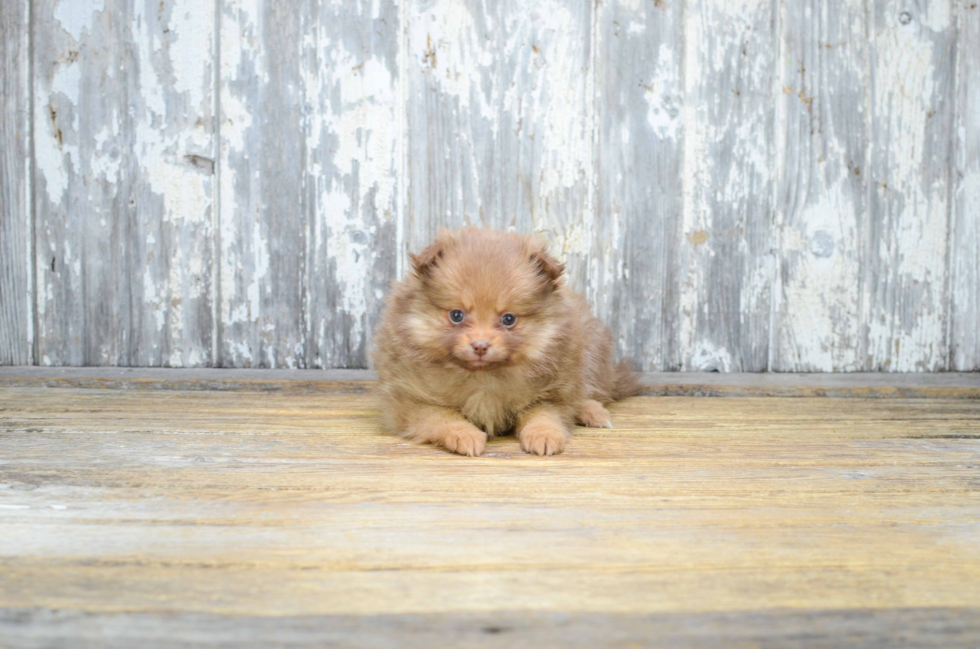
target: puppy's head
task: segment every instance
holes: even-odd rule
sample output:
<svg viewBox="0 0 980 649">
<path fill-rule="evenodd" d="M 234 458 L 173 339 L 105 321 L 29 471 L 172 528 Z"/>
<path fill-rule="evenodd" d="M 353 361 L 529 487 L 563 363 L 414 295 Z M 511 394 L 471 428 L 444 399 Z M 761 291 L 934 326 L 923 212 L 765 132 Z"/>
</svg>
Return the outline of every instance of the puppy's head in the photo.
<svg viewBox="0 0 980 649">
<path fill-rule="evenodd" d="M 557 316 L 561 298 L 557 292 L 564 267 L 548 254 L 543 244 L 532 238 L 480 229 L 469 228 L 453 233 L 444 230 L 434 243 L 420 253 L 412 256 L 413 274 L 410 280 L 414 286 L 404 334 L 432 360 L 447 360 L 472 371 L 492 369 L 539 359 L 562 330 Z"/>
</svg>

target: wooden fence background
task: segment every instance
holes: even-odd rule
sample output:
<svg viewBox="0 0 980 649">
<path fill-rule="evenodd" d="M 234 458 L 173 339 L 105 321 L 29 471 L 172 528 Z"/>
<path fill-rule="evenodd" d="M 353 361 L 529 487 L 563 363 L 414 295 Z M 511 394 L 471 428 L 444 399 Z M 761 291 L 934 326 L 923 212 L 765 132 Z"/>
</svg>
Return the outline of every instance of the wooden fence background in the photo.
<svg viewBox="0 0 980 649">
<path fill-rule="evenodd" d="M 617 337 L 619 350 L 647 370 L 796 371 L 927 371 L 980 369 L 980 16 L 976 0 L 403 0 L 2 0 L 0 21 L 0 364 L 271 367 L 365 367 L 386 286 L 405 270 L 407 252 L 420 248 L 439 227 L 478 223 L 541 233 L 568 262 L 570 282 L 584 290 Z"/>
</svg>

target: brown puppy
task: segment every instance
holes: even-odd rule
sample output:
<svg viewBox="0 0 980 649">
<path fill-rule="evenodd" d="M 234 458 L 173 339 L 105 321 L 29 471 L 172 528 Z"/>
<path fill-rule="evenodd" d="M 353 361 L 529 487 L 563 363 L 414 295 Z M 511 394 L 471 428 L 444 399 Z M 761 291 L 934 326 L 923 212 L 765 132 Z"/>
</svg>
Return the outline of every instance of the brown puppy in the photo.
<svg viewBox="0 0 980 649">
<path fill-rule="evenodd" d="M 575 420 L 587 426 L 612 427 L 605 403 L 636 393 L 636 378 L 626 365 L 612 366 L 612 334 L 590 313 L 583 297 L 567 288 L 562 277 L 563 265 L 551 257 L 538 239 L 470 227 L 455 233 L 443 231 L 432 245 L 412 258 L 413 271 L 405 280 L 396 284 L 388 299 L 386 313 L 376 335 L 375 365 L 378 370 L 385 424 L 390 431 L 416 441 L 434 443 L 456 453 L 473 456 L 483 454 L 487 437 L 515 430 L 524 451 L 545 456 L 561 452 Z"/>
</svg>

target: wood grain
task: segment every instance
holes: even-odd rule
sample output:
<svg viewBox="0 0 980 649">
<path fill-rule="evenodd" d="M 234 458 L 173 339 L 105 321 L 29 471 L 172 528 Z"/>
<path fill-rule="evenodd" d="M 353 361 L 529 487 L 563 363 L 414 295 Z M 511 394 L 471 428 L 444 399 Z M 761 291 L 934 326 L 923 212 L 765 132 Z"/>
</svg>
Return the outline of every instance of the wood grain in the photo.
<svg viewBox="0 0 980 649">
<path fill-rule="evenodd" d="M 790 610 L 679 614 L 675 613 L 635 615 L 622 614 L 497 611 L 480 613 L 284 616 L 274 618 L 189 614 L 113 613 L 79 615 L 72 612 L 30 609 L 0 609 L 0 630 L 12 645 L 29 649 L 69 643 L 74 647 L 130 647 L 136 644 L 149 648 L 199 646 L 228 648 L 269 646 L 396 647 L 403 649 L 427 649 L 435 647 L 531 649 L 554 647 L 633 649 L 645 646 L 672 649 L 724 648 L 735 645 L 768 649 L 834 649 L 845 645 L 887 649 L 894 646 L 943 649 L 972 647 L 980 631 L 980 617 L 975 609 L 920 608 L 794 611 Z"/>
<path fill-rule="evenodd" d="M 303 33 L 314 35 L 312 44 L 304 49 L 303 71 L 309 112 L 305 116 L 304 131 L 309 152 L 305 180 L 307 193 L 314 196 L 309 212 L 311 239 L 307 244 L 310 257 L 306 312 L 307 328 L 306 367 L 368 368 L 372 333 L 383 309 L 383 298 L 396 275 L 399 250 L 398 221 L 402 218 L 400 196 L 403 179 L 399 179 L 403 116 L 398 94 L 401 77 L 399 50 L 403 16 L 395 0 L 333 3 L 315 3 Z"/>
<path fill-rule="evenodd" d="M 221 3 L 221 160 L 222 168 L 220 365 L 231 367 L 367 367 L 369 334 L 379 315 L 384 290 L 395 275 L 398 186 L 395 179 L 398 162 L 397 105 L 399 18 L 394 2 L 325 5 L 310 1 L 292 5 L 270 0 L 228 0 Z"/>
<path fill-rule="evenodd" d="M 846 0 L 831 2 L 780 2 L 780 27 L 779 85 L 776 122 L 785 125 L 778 137 L 778 164 L 783 170 L 777 188 L 777 212 L 778 268 L 774 286 L 772 370 L 778 371 L 859 371 L 865 367 L 867 341 L 862 316 L 862 269 L 865 263 L 862 230 L 869 218 L 867 201 L 871 102 L 868 78 L 867 18 L 864 1 Z"/>
<path fill-rule="evenodd" d="M 30 149 L 30 109 L 29 0 L 12 0 L 0 6 L 0 365 L 25 365 L 33 362 L 33 291 L 31 274 L 32 234 L 31 222 Z"/>
<path fill-rule="evenodd" d="M 375 400 L 368 394 L 138 391 L 13 387 L 1 391 L 0 542 L 0 626 L 21 638 L 91 634 L 93 621 L 129 639 L 167 629 L 174 644 L 192 643 L 196 633 L 229 633 L 216 619 L 243 616 L 242 629 L 295 631 L 295 616 L 339 615 L 343 629 L 385 614 L 387 634 L 412 621 L 446 642 L 466 621 L 487 620 L 501 610 L 500 624 L 524 640 L 561 614 L 603 625 L 671 624 L 678 644 L 698 642 L 698 632 L 681 621 L 712 619 L 771 639 L 791 628 L 832 635 L 844 615 L 873 639 L 892 637 L 900 611 L 910 634 L 924 634 L 927 608 L 947 624 L 933 626 L 932 647 L 977 640 L 980 557 L 976 471 L 980 457 L 980 401 L 947 400 L 634 398 L 612 407 L 615 430 L 577 429 L 566 453 L 547 460 L 522 454 L 513 438 L 497 439 L 483 458 L 461 458 L 379 433 Z"/>
<path fill-rule="evenodd" d="M 211 364 L 211 218 L 214 165 L 212 72 L 213 13 L 188 0 L 160 5 L 129 0 L 81 2 L 37 0 L 33 3 L 34 65 L 34 151 L 38 297 L 37 363 L 47 365 L 102 365 L 199 366 Z"/>
<path fill-rule="evenodd" d="M 307 241 L 309 237 L 308 213 L 314 190 L 304 191 L 307 156 L 304 134 L 305 99 L 302 86 L 303 32 L 307 2 L 293 8 L 272 0 L 221 0 L 219 9 L 220 33 L 220 142 L 219 321 L 217 365 L 232 367 L 305 367 L 306 325 L 303 311 L 307 294 Z"/>
<path fill-rule="evenodd" d="M 593 227 L 602 218 L 592 210 L 593 152 L 593 108 L 592 3 L 584 0 L 569 2 L 460 2 L 446 0 L 434 2 L 413 2 L 408 4 L 406 78 L 407 87 L 408 189 L 404 245 L 413 252 L 426 245 L 439 228 L 481 225 L 542 234 L 568 263 L 567 273 L 573 285 L 583 291 L 587 288 Z"/>
<path fill-rule="evenodd" d="M 677 306 L 680 342 L 672 366 L 695 371 L 763 371 L 769 367 L 770 318 L 773 265 L 772 245 L 774 154 L 774 83 L 778 37 L 775 31 L 775 5 L 767 0 L 727 3 L 693 0 L 684 4 L 684 64 L 683 225 L 677 265 L 669 270 L 681 280 Z"/>
<path fill-rule="evenodd" d="M 959 39 L 956 48 L 956 96 L 953 163 L 952 229 L 950 234 L 949 287 L 949 370 L 980 371 L 980 9 L 975 2 L 956 3 Z"/>
<path fill-rule="evenodd" d="M 955 62 L 955 29 L 952 1 L 938 0 L 912 5 L 895 0 L 877 0 L 869 4 L 870 22 L 872 111 L 869 220 L 861 238 L 865 252 L 862 316 L 867 330 L 867 357 L 863 370 L 932 371 L 946 369 L 948 305 L 944 288 L 946 284 L 950 179 L 949 168 Z"/>
<path fill-rule="evenodd" d="M 682 3 L 616 2 L 600 3 L 596 27 L 596 103 L 598 134 L 596 153 L 596 220 L 588 291 L 598 314 L 612 328 L 619 357 L 630 358 L 637 370 L 680 369 L 683 353 L 677 345 L 681 323 L 677 315 L 680 279 L 673 271 L 678 268 L 678 250 L 685 244 L 680 229 L 683 215 L 682 174 L 684 89 L 682 79 L 683 52 Z"/>
<path fill-rule="evenodd" d="M 147 2 L 140 0 L 10 0 L 3 9 L 0 181 L 0 364 L 294 368 L 366 368 L 386 289 L 439 228 L 476 224 L 541 234 L 568 264 L 568 278 L 613 330 L 618 354 L 643 371 L 980 371 L 980 203 L 978 12 L 972 1 L 740 0 L 487 2 L 482 0 L 345 2 L 246 0 Z"/>
</svg>

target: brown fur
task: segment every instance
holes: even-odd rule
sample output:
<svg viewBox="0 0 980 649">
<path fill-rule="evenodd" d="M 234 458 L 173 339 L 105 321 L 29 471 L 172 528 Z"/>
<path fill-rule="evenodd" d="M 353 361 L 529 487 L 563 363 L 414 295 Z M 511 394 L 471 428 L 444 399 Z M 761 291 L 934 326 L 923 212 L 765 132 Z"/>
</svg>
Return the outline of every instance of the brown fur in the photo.
<svg viewBox="0 0 980 649">
<path fill-rule="evenodd" d="M 417 441 L 432 443 L 464 455 L 482 455 L 487 437 L 515 430 L 524 451 L 545 456 L 562 451 L 574 420 L 589 426 L 612 426 L 604 404 L 636 393 L 636 377 L 626 364 L 612 365 L 612 334 L 590 313 L 584 298 L 568 289 L 562 276 L 564 267 L 534 238 L 473 228 L 453 232 L 443 231 L 427 249 L 412 257 L 413 272 L 390 293 L 384 318 L 377 332 L 374 361 L 379 375 L 384 421 L 389 431 Z M 465 312 L 464 322 L 453 325 L 448 314 L 456 308 Z M 511 329 L 501 323 L 502 314 L 515 313 L 517 322 Z M 471 345 L 475 340 L 490 343 L 483 357 Z"/>
</svg>

